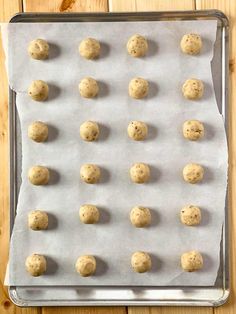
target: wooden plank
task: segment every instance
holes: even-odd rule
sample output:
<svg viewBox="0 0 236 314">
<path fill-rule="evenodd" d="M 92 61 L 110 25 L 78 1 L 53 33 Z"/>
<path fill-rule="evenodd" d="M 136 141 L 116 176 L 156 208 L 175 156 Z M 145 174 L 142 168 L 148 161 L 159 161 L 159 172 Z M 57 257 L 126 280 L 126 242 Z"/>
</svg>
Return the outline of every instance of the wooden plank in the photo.
<svg viewBox="0 0 236 314">
<path fill-rule="evenodd" d="M 63 12 L 70 11 L 77 12 L 82 11 L 86 12 L 91 11 L 96 11 L 94 12 L 102 11 L 106 12 L 108 9 L 107 1 L 103 0 L 93 1 L 95 0 L 87 1 L 56 1 L 58 0 L 50 1 L 44 1 L 42 0 L 37 2 L 28 0 L 24 0 L 24 11 L 27 12 L 59 12 L 57 11 Z M 65 313 L 76 314 L 82 313 L 85 314 L 104 314 L 108 312 L 112 314 L 126 314 L 126 307 L 97 307 L 99 308 L 91 307 L 85 307 L 77 308 L 79 307 L 66 308 L 62 307 L 62 308 L 57 307 L 53 308 L 48 307 L 44 307 L 41 311 L 45 314 L 67 314 Z"/>
<path fill-rule="evenodd" d="M 151 0 L 147 1 L 141 0 L 109 0 L 109 11 L 151 11 L 174 10 L 191 10 L 195 9 L 195 1 L 189 0 Z M 209 307 L 204 308 L 184 307 L 152 307 L 144 307 L 140 308 L 136 307 L 128 307 L 128 314 L 173 314 L 171 313 L 179 314 L 187 314 L 189 313 L 198 314 L 202 313 L 207 314 L 213 314 L 213 309 Z"/>
<path fill-rule="evenodd" d="M 231 285 L 231 289 L 229 301 L 224 306 L 214 309 L 214 314 L 232 314 L 236 313 L 236 271 L 235 267 L 236 259 L 236 213 L 234 209 L 236 205 L 236 135 L 236 110 L 235 106 L 236 98 L 236 92 L 235 88 L 236 84 L 236 70 L 235 66 L 236 56 L 236 2 L 233 0 L 227 0 L 223 1 L 219 0 L 197 0 L 196 5 L 197 9 L 218 9 L 222 11 L 229 17 L 230 21 L 230 62 L 229 66 L 230 72 L 230 95 L 229 99 L 230 103 L 229 118 L 229 156 L 230 154 L 229 163 L 230 163 L 229 168 L 230 175 L 229 180 L 230 189 L 229 190 L 229 195 L 230 213 L 229 222 L 231 223 L 230 246 L 231 274 L 230 279 Z"/>
<path fill-rule="evenodd" d="M 97 11 L 101 11 L 105 12 L 108 11 L 108 4 L 106 0 L 96 0 L 82 1 L 84 0 L 76 1 L 60 1 L 56 0 L 50 1 L 46 1 L 41 0 L 36 2 L 32 0 L 24 0 L 24 11 L 37 12 L 56 12 L 60 11 L 63 12 L 70 11 L 77 12 L 82 11 L 86 12 Z M 126 314 L 126 307 L 72 307 L 68 308 L 62 307 L 42 307 L 42 314 L 81 314 L 79 313 L 87 314 L 104 314 L 108 313 L 115 314 Z"/>
<path fill-rule="evenodd" d="M 126 314 L 126 308 L 124 307 L 79 307 L 81 308 L 76 307 L 64 308 L 63 307 L 57 308 L 44 307 L 42 313 L 43 314 L 79 314 L 77 313 L 86 314 Z"/>
<path fill-rule="evenodd" d="M 4 61 L 5 58 L 0 37 L 0 110 L 0 172 L 1 176 L 0 185 L 0 245 L 1 249 L 0 260 L 0 314 L 40 314 L 42 310 L 36 308 L 24 309 L 17 308 L 9 299 L 7 291 L 7 287 L 3 286 L 7 261 L 8 261 L 9 231 L 9 183 L 8 176 L 9 178 L 8 167 L 8 149 L 9 145 L 8 140 L 8 86 Z M 8 22 L 11 17 L 16 13 L 22 11 L 22 4 L 21 0 L 0 0 L 0 21 L 4 22 Z"/>
<path fill-rule="evenodd" d="M 37 0 L 39 1 L 31 0 L 23 0 L 23 5 L 25 13 L 26 12 L 103 12 L 108 11 L 108 5 L 107 0 L 49 0 L 51 1 L 45 0 Z"/>
<path fill-rule="evenodd" d="M 176 10 L 190 10 L 195 8 L 195 1 L 193 0 L 140 0 L 109 0 L 109 11 L 113 12 L 132 11 L 155 11 Z"/>
<path fill-rule="evenodd" d="M 128 314 L 191 314 L 203 314 L 213 313 L 213 310 L 209 312 L 208 309 L 209 308 L 193 307 L 128 307 Z"/>
</svg>

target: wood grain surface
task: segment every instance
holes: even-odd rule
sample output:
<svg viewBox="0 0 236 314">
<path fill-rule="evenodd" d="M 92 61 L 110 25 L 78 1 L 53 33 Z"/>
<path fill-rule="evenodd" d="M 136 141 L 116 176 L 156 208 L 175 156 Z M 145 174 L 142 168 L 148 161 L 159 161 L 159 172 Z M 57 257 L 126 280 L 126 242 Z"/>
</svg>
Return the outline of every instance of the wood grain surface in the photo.
<svg viewBox="0 0 236 314">
<path fill-rule="evenodd" d="M 236 257 L 236 212 L 231 210 L 229 219 L 231 227 L 230 241 L 231 261 L 231 292 L 229 300 L 226 304 L 218 308 L 184 307 L 83 307 L 61 308 L 57 307 L 29 308 L 25 309 L 14 306 L 8 298 L 7 291 L 3 284 L 8 256 L 9 232 L 9 207 L 8 156 L 8 90 L 6 74 L 4 64 L 4 56 L 1 44 L 0 45 L 0 249 L 0 314 L 91 314 L 103 314 L 107 313 L 116 314 L 197 314 L 236 314 L 236 273 L 235 269 Z M 231 41 L 230 50 L 230 108 L 229 145 L 230 157 L 229 200 L 231 209 L 236 208 L 236 109 L 232 106 L 236 99 L 236 80 L 235 56 L 236 50 L 236 0 L 49 0 L 0 0 L 0 18 L 1 22 L 7 22 L 14 13 L 23 11 L 28 12 L 81 12 L 92 11 L 96 12 L 141 11 L 185 10 L 206 9 L 221 9 L 230 19 L 230 24 L 231 32 L 230 37 Z"/>
</svg>

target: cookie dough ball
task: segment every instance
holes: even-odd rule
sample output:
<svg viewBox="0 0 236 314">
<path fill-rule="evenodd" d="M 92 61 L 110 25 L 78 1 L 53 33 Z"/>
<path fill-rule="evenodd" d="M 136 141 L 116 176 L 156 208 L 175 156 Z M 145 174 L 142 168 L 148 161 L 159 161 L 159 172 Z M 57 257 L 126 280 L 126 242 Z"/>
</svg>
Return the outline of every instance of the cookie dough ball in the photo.
<svg viewBox="0 0 236 314">
<path fill-rule="evenodd" d="M 47 58 L 48 58 L 49 52 L 49 46 L 47 42 L 45 40 L 41 39 L 35 39 L 29 43 L 28 50 L 29 55 L 34 59 L 39 60 L 43 60 Z"/>
<path fill-rule="evenodd" d="M 188 164 L 184 167 L 183 172 L 183 176 L 185 181 L 189 183 L 194 183 L 192 184 L 202 181 L 204 174 L 204 170 L 202 166 L 198 164 Z"/>
<path fill-rule="evenodd" d="M 143 273 L 148 271 L 150 270 L 152 265 L 151 260 L 151 259 L 148 253 L 139 251 L 138 251 L 134 253 L 131 258 L 131 265 L 134 271 L 139 273 Z"/>
<path fill-rule="evenodd" d="M 100 174 L 100 170 L 98 166 L 93 164 L 85 164 L 81 167 L 80 172 L 80 176 L 83 181 L 89 184 L 93 184 L 98 182 L 100 178 L 101 172 Z"/>
<path fill-rule="evenodd" d="M 136 141 L 140 141 L 145 139 L 146 138 L 148 133 L 148 129 L 147 125 L 143 122 L 139 121 L 131 121 L 129 124 L 127 129 L 128 135 L 130 138 Z"/>
<path fill-rule="evenodd" d="M 143 163 L 135 163 L 130 169 L 130 174 L 131 180 L 135 183 L 144 183 L 148 181 L 150 177 L 150 171 L 149 166 Z"/>
<path fill-rule="evenodd" d="M 180 214 L 180 218 L 182 223 L 188 226 L 192 226 L 200 224 L 201 220 L 201 211 L 199 207 L 193 205 L 189 205 L 182 208 Z"/>
<path fill-rule="evenodd" d="M 190 141 L 195 141 L 201 139 L 204 135 L 204 127 L 202 123 L 200 121 L 196 120 L 187 120 L 189 121 L 185 121 L 183 125 L 183 136 L 187 139 L 192 140 Z"/>
<path fill-rule="evenodd" d="M 77 259 L 75 267 L 76 267 L 76 270 L 81 276 L 86 277 L 90 276 L 94 274 L 96 270 L 96 260 L 93 256 L 89 255 L 86 255 L 82 256 Z"/>
<path fill-rule="evenodd" d="M 46 141 L 48 137 L 48 128 L 46 124 L 40 121 L 36 121 L 32 123 L 31 123 L 28 128 L 28 137 L 34 141 L 39 143 L 42 142 Z"/>
<path fill-rule="evenodd" d="M 95 141 L 98 138 L 99 134 L 99 127 L 97 123 L 92 121 L 85 121 L 80 127 L 80 135 L 83 140 L 91 142 L 91 141 Z"/>
<path fill-rule="evenodd" d="M 100 53 L 100 44 L 96 39 L 90 38 L 86 38 L 80 43 L 79 47 L 79 51 L 80 55 L 86 59 L 90 59 L 91 60 L 96 58 L 99 57 Z"/>
<path fill-rule="evenodd" d="M 47 83 L 41 80 L 36 80 L 32 82 L 28 89 L 28 94 L 33 100 L 38 101 L 43 101 L 47 99 L 48 98 L 49 88 Z"/>
<path fill-rule="evenodd" d="M 137 206 L 133 208 L 130 213 L 130 220 L 132 224 L 136 227 L 141 228 L 146 226 L 150 224 L 151 220 L 151 214 L 149 209 L 145 207 L 139 206 Z"/>
<path fill-rule="evenodd" d="M 128 41 L 127 46 L 127 50 L 129 54 L 133 57 L 144 57 L 148 50 L 148 44 L 146 39 L 142 36 L 138 34 L 134 34 Z"/>
<path fill-rule="evenodd" d="M 28 215 L 28 224 L 29 228 L 36 231 L 37 230 L 43 230 L 47 229 L 48 225 L 48 216 L 46 212 L 39 210 L 32 210 Z"/>
<path fill-rule="evenodd" d="M 129 84 L 129 95 L 133 98 L 137 99 L 141 99 L 147 96 L 149 88 L 148 81 L 142 78 L 138 77 L 136 77 L 131 80 Z"/>
<path fill-rule="evenodd" d="M 182 88 L 182 91 L 185 98 L 191 100 L 196 100 L 202 98 L 204 90 L 204 86 L 202 81 L 197 79 L 192 78 L 187 80 L 186 80 Z"/>
<path fill-rule="evenodd" d="M 90 77 L 85 77 L 87 78 L 82 79 L 80 83 L 79 84 L 79 91 L 81 96 L 85 98 L 93 98 L 98 94 L 99 88 L 97 83 L 94 79 Z"/>
<path fill-rule="evenodd" d="M 191 55 L 195 55 L 200 53 L 202 46 L 202 41 L 200 35 L 192 33 L 191 33 L 183 36 L 181 40 L 180 46 L 183 53 Z"/>
<path fill-rule="evenodd" d="M 86 204 L 82 206 L 81 206 L 79 211 L 79 215 L 81 222 L 85 223 L 86 224 L 93 224 L 97 222 L 98 222 L 99 218 L 99 212 L 96 206 L 90 204 Z"/>
<path fill-rule="evenodd" d="M 204 174 L 204 170 L 202 166 L 198 164 L 194 163 L 190 163 L 185 166 L 183 170 L 183 177 L 185 181 L 189 183 L 194 184 L 201 181 L 203 178 Z"/>
<path fill-rule="evenodd" d="M 44 256 L 39 254 L 33 254 L 29 256 L 28 256 L 25 262 L 25 266 L 28 273 L 33 276 L 36 277 L 40 276 L 44 273 L 45 273 L 47 266 L 46 260 Z"/>
<path fill-rule="evenodd" d="M 203 259 L 201 254 L 197 251 L 193 251 L 195 250 L 187 252 L 181 255 L 181 265 L 184 271 L 191 272 L 201 269 L 203 266 Z"/>
<path fill-rule="evenodd" d="M 30 182 L 34 185 L 45 185 L 49 182 L 50 176 L 48 168 L 47 168 L 43 166 L 34 166 L 30 168 L 28 172 L 28 178 Z"/>
</svg>

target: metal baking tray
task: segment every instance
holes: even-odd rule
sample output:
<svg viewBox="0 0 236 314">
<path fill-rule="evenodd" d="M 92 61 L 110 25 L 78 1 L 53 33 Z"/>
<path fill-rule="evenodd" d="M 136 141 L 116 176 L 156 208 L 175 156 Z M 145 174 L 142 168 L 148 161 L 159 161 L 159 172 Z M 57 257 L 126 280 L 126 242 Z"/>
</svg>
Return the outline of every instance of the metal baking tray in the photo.
<svg viewBox="0 0 236 314">
<path fill-rule="evenodd" d="M 225 223 L 222 229 L 222 236 L 220 254 L 220 265 L 216 281 L 214 286 L 204 287 L 190 287 L 172 286 L 160 287 L 156 286 L 150 287 L 130 287 L 96 286 L 92 287 L 80 286 L 63 286 L 51 287 L 47 286 L 37 287 L 29 286 L 31 287 L 9 286 L 9 296 L 14 303 L 19 306 L 84 306 L 88 305 L 92 306 L 117 305 L 137 305 L 190 306 L 219 306 L 226 302 L 229 295 L 229 269 L 228 246 L 228 202 L 226 196 L 225 215 Z M 66 13 L 61 14 L 55 13 L 20 13 L 16 15 L 11 19 L 10 23 L 78 22 L 94 22 L 103 21 L 107 22 L 124 21 L 156 21 L 197 20 L 217 20 L 217 32 L 216 41 L 214 49 L 214 57 L 212 61 L 212 68 L 215 94 L 219 110 L 223 117 L 225 124 L 226 134 L 228 127 L 228 42 L 229 38 L 228 31 L 229 25 L 227 17 L 220 11 L 216 10 L 210 10 L 206 11 L 151 12 L 127 13 Z M 10 149 L 10 215 L 11 233 L 13 227 L 16 211 L 18 194 L 21 182 L 21 133 L 19 119 L 17 113 L 15 99 L 15 93 L 10 88 L 9 107 Z M 217 67 L 217 73 L 213 72 Z M 65 299 L 65 291 L 67 296 Z"/>
</svg>

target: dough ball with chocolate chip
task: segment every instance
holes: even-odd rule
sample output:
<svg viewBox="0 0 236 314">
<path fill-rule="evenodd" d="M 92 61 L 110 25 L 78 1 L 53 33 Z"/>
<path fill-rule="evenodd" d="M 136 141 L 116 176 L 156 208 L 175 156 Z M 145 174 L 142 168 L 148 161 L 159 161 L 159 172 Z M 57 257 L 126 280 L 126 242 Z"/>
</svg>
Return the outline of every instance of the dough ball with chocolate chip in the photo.
<svg viewBox="0 0 236 314">
<path fill-rule="evenodd" d="M 47 213 L 41 210 L 32 210 L 28 215 L 28 224 L 29 228 L 36 231 L 37 230 L 43 230 L 47 229 L 48 225 L 48 217 Z"/>
<path fill-rule="evenodd" d="M 98 182 L 100 178 L 101 172 L 100 174 L 100 169 L 97 165 L 91 164 L 85 164 L 81 167 L 80 172 L 80 176 L 83 181 L 89 184 L 93 184 Z"/>
<path fill-rule="evenodd" d="M 28 89 L 28 94 L 33 100 L 38 101 L 43 101 L 47 99 L 48 98 L 49 88 L 47 83 L 41 80 L 36 80 L 32 82 Z"/>
<path fill-rule="evenodd" d="M 94 274 L 96 270 L 96 259 L 91 255 L 83 255 L 85 256 L 81 256 L 77 259 L 75 267 L 76 267 L 76 270 L 81 276 L 86 277 L 90 276 Z"/>
<path fill-rule="evenodd" d="M 97 222 L 98 222 L 99 218 L 99 211 L 96 206 L 89 204 L 84 204 L 84 205 L 80 207 L 79 213 L 80 221 L 86 224 L 93 224 Z"/>
<path fill-rule="evenodd" d="M 183 36 L 181 40 L 180 46 L 183 53 L 191 55 L 195 55 L 200 53 L 202 46 L 202 42 L 201 37 L 199 34 L 191 33 Z"/>
<path fill-rule="evenodd" d="M 139 121 L 131 121 L 129 124 L 127 129 L 128 135 L 130 138 L 136 141 L 140 141 L 145 139 L 148 133 L 148 129 L 147 125 L 143 122 Z"/>
<path fill-rule="evenodd" d="M 201 254 L 197 251 L 193 250 L 194 251 L 185 252 L 187 253 L 182 254 L 181 259 L 181 265 L 184 271 L 191 272 L 196 271 L 202 268 L 203 266 L 203 258 Z"/>
<path fill-rule="evenodd" d="M 149 87 L 148 81 L 142 78 L 138 77 L 136 77 L 131 80 L 129 84 L 129 93 L 130 97 L 137 99 L 141 99 L 148 95 Z"/>
<path fill-rule="evenodd" d="M 47 168 L 43 166 L 34 166 L 30 168 L 28 172 L 28 178 L 30 182 L 34 185 L 45 185 L 49 182 L 50 174 L 48 168 Z"/>
<path fill-rule="evenodd" d="M 44 256 L 39 254 L 33 254 L 29 256 L 28 256 L 25 262 L 25 266 L 28 273 L 33 276 L 36 277 L 40 276 L 44 273 L 45 273 L 47 266 L 46 260 Z"/>
<path fill-rule="evenodd" d="M 180 218 L 182 223 L 188 226 L 192 226 L 200 224 L 201 220 L 201 211 L 199 207 L 192 205 L 188 205 L 184 207 L 181 210 L 180 214 Z"/>
<path fill-rule="evenodd" d="M 80 130 L 80 135 L 83 140 L 88 141 L 94 141 L 98 138 L 99 134 L 99 127 L 97 123 L 92 121 L 87 121 L 82 124 L 81 123 Z"/>
<path fill-rule="evenodd" d="M 131 180 L 135 183 L 144 183 L 148 181 L 150 177 L 150 171 L 149 166 L 144 163 L 134 163 L 130 169 L 130 174 Z"/>
<path fill-rule="evenodd" d="M 131 37 L 130 38 L 127 43 L 127 50 L 129 54 L 133 57 L 141 57 L 145 56 L 148 50 L 148 44 L 146 39 L 142 36 L 138 34 L 136 34 Z"/>
<path fill-rule="evenodd" d="M 91 60 L 99 57 L 100 53 L 100 48 L 101 50 L 100 43 L 95 39 L 91 38 L 87 38 L 83 40 L 82 40 L 79 46 L 79 51 L 80 55 L 86 59 L 90 59 Z"/>
<path fill-rule="evenodd" d="M 34 59 L 39 60 L 43 60 L 48 58 L 49 52 L 49 46 L 47 42 L 45 40 L 41 39 L 35 39 L 29 43 L 28 50 L 29 55 Z"/>
<path fill-rule="evenodd" d="M 32 123 L 31 123 L 28 128 L 28 137 L 34 141 L 39 143 L 42 142 L 46 141 L 48 137 L 48 128 L 46 124 L 40 121 L 36 121 Z"/>
<path fill-rule="evenodd" d="M 151 259 L 148 253 L 139 251 L 138 251 L 134 253 L 133 254 L 131 258 L 131 265 L 134 271 L 139 273 L 143 273 L 148 271 L 150 270 L 152 265 L 151 260 Z"/>
<path fill-rule="evenodd" d="M 79 91 L 81 96 L 85 98 L 93 98 L 98 94 L 99 88 L 96 80 L 90 77 L 85 77 L 87 78 L 82 79 L 79 84 Z"/>
<path fill-rule="evenodd" d="M 198 164 L 194 163 L 190 163 L 186 165 L 183 170 L 183 177 L 186 182 L 193 184 L 197 183 L 201 181 L 202 181 L 204 174 L 204 170 L 202 166 Z"/>
<path fill-rule="evenodd" d="M 133 207 L 130 213 L 130 220 L 133 225 L 138 228 L 141 228 L 149 225 L 151 221 L 151 214 L 149 209 L 145 207 L 140 206 L 136 206 L 134 207 Z"/>
<path fill-rule="evenodd" d="M 187 139 L 192 140 L 190 141 L 195 141 L 201 139 L 204 135 L 204 127 L 202 123 L 200 121 L 196 120 L 187 120 L 189 121 L 185 121 L 183 125 L 183 136 Z"/>
<path fill-rule="evenodd" d="M 182 92 L 185 98 L 191 100 L 196 100 L 202 98 L 204 91 L 204 86 L 202 81 L 194 78 L 193 78 L 186 80 L 182 88 Z"/>
</svg>

